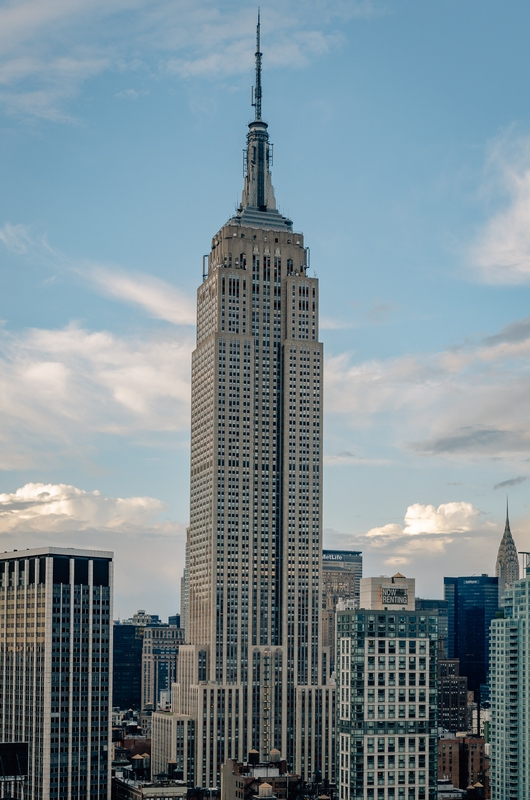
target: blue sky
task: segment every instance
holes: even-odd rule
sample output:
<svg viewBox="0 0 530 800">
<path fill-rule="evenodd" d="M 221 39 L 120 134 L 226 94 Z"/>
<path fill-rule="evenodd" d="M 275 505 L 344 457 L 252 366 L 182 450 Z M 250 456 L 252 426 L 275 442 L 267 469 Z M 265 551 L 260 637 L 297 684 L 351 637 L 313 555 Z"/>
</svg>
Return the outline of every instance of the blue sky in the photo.
<svg viewBox="0 0 530 800">
<path fill-rule="evenodd" d="M 274 145 L 273 181 L 279 206 L 305 235 L 321 286 L 322 336 L 326 350 L 324 544 L 362 548 L 366 574 L 415 574 L 421 595 L 442 596 L 442 575 L 493 571 L 509 491 L 512 528 L 519 549 L 530 549 L 528 490 L 530 486 L 530 106 L 528 102 L 530 6 L 523 1 L 455 0 L 309 0 L 286 3 L 274 0 L 262 6 L 264 110 Z M 189 359 L 193 345 L 195 293 L 210 240 L 238 204 L 242 187 L 242 152 L 250 110 L 256 7 L 251 3 L 168 0 L 21 0 L 0 6 L 0 417 L 0 533 L 5 549 L 48 543 L 114 548 L 117 562 L 116 614 L 126 617 L 140 606 L 165 615 L 177 607 L 188 506 Z"/>
</svg>

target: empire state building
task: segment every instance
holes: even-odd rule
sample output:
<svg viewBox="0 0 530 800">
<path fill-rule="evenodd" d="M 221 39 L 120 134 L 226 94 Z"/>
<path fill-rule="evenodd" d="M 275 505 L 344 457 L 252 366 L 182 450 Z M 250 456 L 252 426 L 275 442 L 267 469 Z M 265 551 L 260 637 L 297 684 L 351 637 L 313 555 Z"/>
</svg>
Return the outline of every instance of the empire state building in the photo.
<svg viewBox="0 0 530 800">
<path fill-rule="evenodd" d="M 196 785 L 219 786 L 220 767 L 228 758 L 246 762 L 249 751 L 258 751 L 260 760 L 269 760 L 270 750 L 277 750 L 295 772 L 308 779 L 317 771 L 331 779 L 333 770 L 332 728 L 334 687 L 329 680 L 329 656 L 321 642 L 322 470 L 322 400 L 323 354 L 318 328 L 318 279 L 308 276 L 308 255 L 302 234 L 293 231 L 292 222 L 277 211 L 270 170 L 271 154 L 267 124 L 262 118 L 260 30 L 258 18 L 254 100 L 255 118 L 248 126 L 245 179 L 241 206 L 213 238 L 197 300 L 197 342 L 192 361 L 191 452 L 191 500 L 187 563 L 189 601 L 186 645 L 180 647 L 178 677 L 173 693 L 173 716 L 186 724 L 186 741 L 193 741 Z"/>
</svg>

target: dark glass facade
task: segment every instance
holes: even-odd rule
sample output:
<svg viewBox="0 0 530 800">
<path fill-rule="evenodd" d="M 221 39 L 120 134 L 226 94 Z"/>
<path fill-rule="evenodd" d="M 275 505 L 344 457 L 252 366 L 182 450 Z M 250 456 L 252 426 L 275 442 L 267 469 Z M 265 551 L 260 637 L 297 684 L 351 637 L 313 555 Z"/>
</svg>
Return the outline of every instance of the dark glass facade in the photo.
<svg viewBox="0 0 530 800">
<path fill-rule="evenodd" d="M 490 624 L 498 609 L 498 578 L 485 575 L 462 577 L 444 577 L 444 596 L 448 603 L 448 655 L 450 659 L 458 658 L 460 662 L 460 674 L 467 677 L 469 690 L 475 692 L 476 698 L 487 699 L 487 690 L 489 663 L 489 634 Z"/>
<path fill-rule="evenodd" d="M 131 624 L 115 624 L 114 628 L 113 661 L 113 700 L 112 705 L 121 709 L 130 709 L 139 710 L 141 705 L 142 650 L 144 627 Z"/>
</svg>

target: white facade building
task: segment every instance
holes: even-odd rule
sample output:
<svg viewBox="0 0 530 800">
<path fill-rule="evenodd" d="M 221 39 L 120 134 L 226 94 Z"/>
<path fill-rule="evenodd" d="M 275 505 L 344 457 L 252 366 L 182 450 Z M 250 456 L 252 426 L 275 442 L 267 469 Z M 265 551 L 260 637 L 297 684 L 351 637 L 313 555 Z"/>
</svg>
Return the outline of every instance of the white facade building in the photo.
<svg viewBox="0 0 530 800">
<path fill-rule="evenodd" d="M 390 578 L 362 579 L 361 584 L 361 608 L 349 608 L 349 603 L 339 603 L 337 610 L 337 735 L 338 751 L 336 768 L 339 800 L 434 800 L 437 796 L 437 652 L 438 646 L 437 611 L 414 611 L 414 582 L 398 574 Z"/>
<path fill-rule="evenodd" d="M 490 651 L 491 746 L 491 783 L 492 797 L 496 800 L 526 800 L 530 795 L 530 574 L 530 566 L 526 565 L 526 578 L 514 581 L 504 594 L 504 619 L 496 619 L 491 622 Z"/>
</svg>

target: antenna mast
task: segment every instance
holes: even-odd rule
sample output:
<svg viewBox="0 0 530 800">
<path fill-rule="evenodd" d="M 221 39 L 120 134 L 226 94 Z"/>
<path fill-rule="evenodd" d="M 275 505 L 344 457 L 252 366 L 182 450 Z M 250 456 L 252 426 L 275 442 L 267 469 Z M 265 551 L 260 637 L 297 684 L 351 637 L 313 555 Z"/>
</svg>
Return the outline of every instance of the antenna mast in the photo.
<svg viewBox="0 0 530 800">
<path fill-rule="evenodd" d="M 258 16 L 256 32 L 256 47 L 255 60 L 256 64 L 255 68 L 256 72 L 256 79 L 252 105 L 255 109 L 255 121 L 260 121 L 262 112 L 262 91 L 261 80 L 262 58 L 262 54 L 260 50 L 260 8 L 258 8 Z"/>
</svg>

